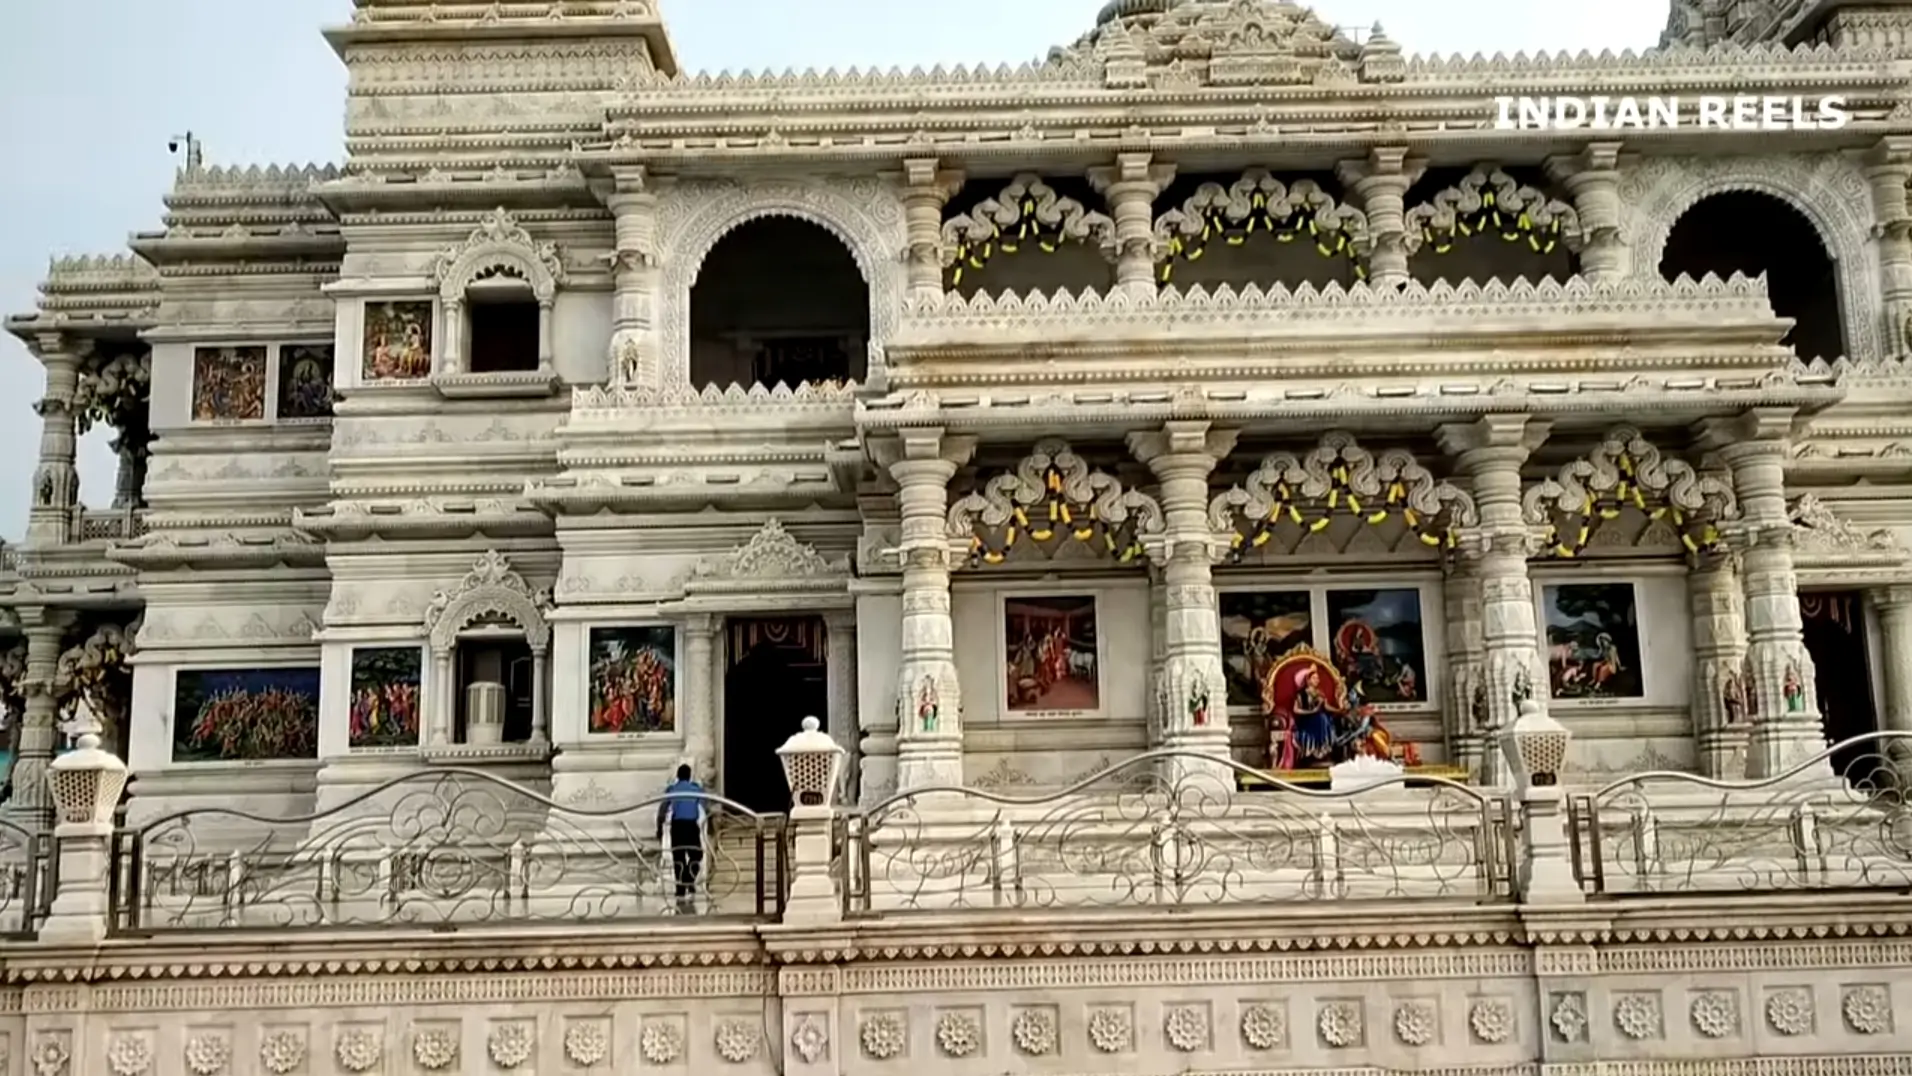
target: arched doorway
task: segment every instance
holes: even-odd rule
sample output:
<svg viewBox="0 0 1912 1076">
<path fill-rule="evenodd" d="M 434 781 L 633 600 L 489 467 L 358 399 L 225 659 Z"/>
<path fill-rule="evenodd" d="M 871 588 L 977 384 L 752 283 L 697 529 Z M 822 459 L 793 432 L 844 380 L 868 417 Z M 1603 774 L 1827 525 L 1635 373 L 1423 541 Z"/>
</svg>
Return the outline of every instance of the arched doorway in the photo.
<svg viewBox="0 0 1912 1076">
<path fill-rule="evenodd" d="M 848 248 L 828 230 L 808 221 L 785 217 L 767 217 L 748 222 L 727 233 L 708 253 L 690 293 L 690 380 L 694 387 L 762 384 L 767 388 L 862 380 L 866 376 L 870 327 L 869 287 Z"/>
<path fill-rule="evenodd" d="M 1813 224 L 1793 206 L 1772 195 L 1750 191 L 1730 191 L 1707 196 L 1690 207 L 1674 224 L 1664 249 L 1659 272 L 1669 281 L 1683 274 L 1696 279 L 1709 272 L 1725 277 L 1736 271 L 1749 276 L 1764 273 L 1775 312 L 1796 322 L 1785 341 L 1804 359 L 1834 359 L 1848 354 L 1837 286 L 1835 266 Z"/>
<path fill-rule="evenodd" d="M 828 706 L 826 627 L 820 616 L 735 618 L 726 622 L 723 728 L 722 791 L 727 798 L 763 813 L 785 813 L 791 808 L 790 794 L 776 750 L 802 728 L 802 718 L 814 715 L 827 730 Z"/>
</svg>

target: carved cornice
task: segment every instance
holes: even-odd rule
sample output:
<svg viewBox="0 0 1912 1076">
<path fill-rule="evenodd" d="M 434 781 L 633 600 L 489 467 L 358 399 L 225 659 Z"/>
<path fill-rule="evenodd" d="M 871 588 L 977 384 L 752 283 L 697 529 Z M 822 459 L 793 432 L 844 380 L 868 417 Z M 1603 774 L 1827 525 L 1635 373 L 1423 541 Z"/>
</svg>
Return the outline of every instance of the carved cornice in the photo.
<svg viewBox="0 0 1912 1076">
<path fill-rule="evenodd" d="M 551 302 L 558 286 L 567 280 L 567 271 L 555 243 L 538 243 L 510 213 L 500 206 L 482 220 L 463 242 L 442 252 L 433 262 L 432 275 L 440 286 L 441 297 L 448 301 L 462 301 L 469 286 L 488 275 L 501 273 L 523 280 L 540 302 Z"/>
<path fill-rule="evenodd" d="M 410 538 L 487 536 L 492 538 L 549 535 L 552 521 L 540 508 L 522 502 L 500 499 L 375 501 L 339 500 L 313 509 L 294 509 L 294 529 L 333 541 L 357 541 L 377 536 Z"/>
<path fill-rule="evenodd" d="M 1808 493 L 1800 496 L 1792 505 L 1789 514 L 1793 526 L 1795 567 L 1807 573 L 1848 572 L 1870 569 L 1904 569 L 1911 558 L 1904 546 L 1889 529 L 1862 530 L 1840 517 L 1814 494 Z"/>
</svg>

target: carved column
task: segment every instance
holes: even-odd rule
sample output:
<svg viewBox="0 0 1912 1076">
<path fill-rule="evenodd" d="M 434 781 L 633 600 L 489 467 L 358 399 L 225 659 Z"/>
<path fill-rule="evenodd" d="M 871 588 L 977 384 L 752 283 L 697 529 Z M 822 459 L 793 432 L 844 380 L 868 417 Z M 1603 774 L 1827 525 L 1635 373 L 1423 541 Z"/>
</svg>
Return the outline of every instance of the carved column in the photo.
<svg viewBox="0 0 1912 1076">
<path fill-rule="evenodd" d="M 1091 169 L 1087 176 L 1095 189 L 1104 195 L 1114 222 L 1115 244 L 1115 289 L 1137 296 L 1153 295 L 1157 290 L 1156 274 L 1157 246 L 1154 234 L 1154 202 L 1161 192 L 1174 180 L 1175 165 L 1154 164 L 1149 153 L 1124 153 L 1118 155 L 1115 166 Z"/>
<path fill-rule="evenodd" d="M 715 640 L 718 629 L 717 618 L 706 614 L 688 616 L 684 624 L 685 640 L 684 720 L 683 725 L 685 762 L 691 765 L 696 779 L 708 785 L 714 781 L 716 767 L 715 688 L 722 673 L 716 654 Z"/>
<path fill-rule="evenodd" d="M 829 611 L 825 616 L 826 646 L 827 729 L 831 737 L 845 749 L 844 787 L 853 790 L 859 787 L 859 730 L 856 725 L 857 710 L 856 645 L 856 615 L 852 609 Z"/>
<path fill-rule="evenodd" d="M 75 620 L 72 611 L 41 607 L 26 607 L 19 611 L 27 642 L 25 677 L 22 684 L 25 704 L 12 772 L 13 794 L 7 810 L 15 821 L 37 831 L 52 826 L 52 799 L 46 783 L 48 767 L 58 741 L 58 668 L 67 632 Z"/>
<path fill-rule="evenodd" d="M 1472 570 L 1479 582 L 1482 630 L 1482 687 L 1488 741 L 1516 717 L 1519 700 L 1530 697 L 1545 707 L 1546 685 L 1528 565 L 1534 538 L 1522 515 L 1521 468 L 1548 433 L 1548 426 L 1519 415 L 1493 415 L 1470 424 L 1441 427 L 1442 449 L 1456 456 L 1459 470 L 1470 480 L 1480 523 L 1466 538 L 1464 555 L 1473 558 Z M 1497 751 L 1482 751 L 1482 784 L 1505 784 L 1505 766 Z"/>
<path fill-rule="evenodd" d="M 1882 293 L 1881 315 L 1885 322 L 1883 338 L 1887 355 L 1901 355 L 1912 349 L 1912 261 L 1912 211 L 1908 210 L 1907 182 L 1912 178 L 1912 139 L 1899 137 L 1883 139 L 1868 155 L 1865 174 L 1870 186 L 1874 219 L 1872 232 L 1877 245 Z"/>
<path fill-rule="evenodd" d="M 458 682 L 454 648 L 439 649 L 435 646 L 430 649 L 433 666 L 430 696 L 426 709 L 427 718 L 421 747 L 437 747 L 453 744 L 455 737 L 455 716 L 459 702 L 457 698 Z"/>
<path fill-rule="evenodd" d="M 453 295 L 441 295 L 443 321 L 439 351 L 439 373 L 455 375 L 465 373 L 468 369 L 467 354 L 468 344 L 467 322 L 463 294 Z"/>
<path fill-rule="evenodd" d="M 1420 158 L 1408 159 L 1406 147 L 1386 146 L 1372 148 L 1367 159 L 1341 162 L 1337 169 L 1340 177 L 1357 199 L 1368 220 L 1373 246 L 1368 268 L 1368 278 L 1371 284 L 1399 289 L 1410 279 L 1405 241 L 1405 194 L 1425 171 L 1426 162 Z"/>
<path fill-rule="evenodd" d="M 1912 733 L 1912 586 L 1896 585 L 1877 589 L 1873 595 L 1881 626 L 1881 652 L 1883 660 L 1884 702 L 1880 716 L 1880 728 L 1885 731 Z M 1896 759 L 1912 758 L 1912 740 L 1890 743 L 1885 753 Z"/>
<path fill-rule="evenodd" d="M 1631 253 L 1623 227 L 1618 159 L 1622 144 L 1616 142 L 1592 143 L 1578 155 L 1550 158 L 1547 162 L 1548 173 L 1570 191 L 1585 239 L 1580 256 L 1580 274 L 1596 283 L 1623 279 L 1631 273 Z"/>
<path fill-rule="evenodd" d="M 1479 778 L 1485 755 L 1497 752 L 1497 745 L 1488 737 L 1485 723 L 1484 650 L 1481 591 L 1475 564 L 1464 558 L 1455 558 L 1444 565 L 1443 586 L 1448 695 L 1444 719 L 1452 764 Z"/>
<path fill-rule="evenodd" d="M 903 430 L 895 440 L 875 444 L 879 458 L 897 484 L 900 515 L 900 552 L 903 566 L 900 656 L 897 686 L 898 792 L 934 785 L 959 785 L 962 780 L 961 688 L 953 658 L 953 626 L 950 604 L 951 543 L 948 532 L 948 482 L 973 451 L 974 438 L 946 436 L 941 428 Z"/>
<path fill-rule="evenodd" d="M 1167 655 L 1168 615 L 1166 577 L 1162 567 L 1149 565 L 1150 584 L 1149 591 L 1151 659 L 1147 681 L 1148 700 L 1147 713 L 1147 745 L 1151 750 L 1165 746 L 1166 707 L 1161 700 L 1165 699 L 1163 673 Z M 1219 705 L 1219 712 L 1226 724 L 1226 706 L 1224 698 Z"/>
<path fill-rule="evenodd" d="M 962 187 L 965 178 L 961 171 L 942 169 L 935 158 L 905 159 L 901 181 L 907 236 L 905 256 L 908 298 L 920 300 L 935 300 L 943 294 L 942 224 L 945 205 Z"/>
<path fill-rule="evenodd" d="M 1784 462 L 1793 412 L 1783 409 L 1756 409 L 1734 419 L 1709 420 L 1701 425 L 1700 447 L 1714 452 L 1730 469 L 1741 515 L 1734 534 L 1741 556 L 1747 643 L 1745 687 L 1754 718 L 1747 758 L 1747 777 L 1774 777 L 1824 749 L 1822 722 L 1817 707 L 1816 670 L 1804 642 L 1793 556 L 1794 530 L 1784 493 Z M 1822 761 L 1816 771 L 1807 771 L 1802 778 L 1831 777 L 1830 763 Z"/>
<path fill-rule="evenodd" d="M 1688 578 L 1694 665 L 1691 711 L 1698 751 L 1699 773 L 1712 778 L 1739 778 L 1745 771 L 1741 759 L 1746 745 L 1746 703 L 1742 679 L 1745 656 L 1745 641 L 1737 562 L 1731 555 L 1702 554 Z"/>
<path fill-rule="evenodd" d="M 36 408 L 43 420 L 38 464 L 33 477 L 33 490 L 26 541 L 33 545 L 58 545 L 67 541 L 78 499 L 79 480 L 75 464 L 77 437 L 73 404 L 85 347 L 59 334 L 41 334 L 36 351 L 46 371 L 45 393 Z"/>
<path fill-rule="evenodd" d="M 1211 567 L 1223 549 L 1208 521 L 1209 477 L 1216 465 L 1232 451 L 1238 432 L 1212 429 L 1205 421 L 1174 421 L 1158 432 L 1131 433 L 1127 440 L 1132 453 L 1157 475 L 1165 525 L 1159 546 L 1150 553 L 1162 567 L 1164 584 L 1163 653 L 1155 703 L 1160 711 L 1162 745 L 1226 759 L 1231 755 L 1220 631 Z"/>
<path fill-rule="evenodd" d="M 660 252 L 656 248 L 658 179 L 641 167 L 613 168 L 610 182 L 600 190 L 600 196 L 615 218 L 613 321 L 608 360 L 608 376 L 611 384 L 648 388 L 660 387 L 662 379 L 654 333 L 657 270 L 660 264 Z M 548 350 L 548 330 L 541 328 L 541 365 Z"/>
</svg>

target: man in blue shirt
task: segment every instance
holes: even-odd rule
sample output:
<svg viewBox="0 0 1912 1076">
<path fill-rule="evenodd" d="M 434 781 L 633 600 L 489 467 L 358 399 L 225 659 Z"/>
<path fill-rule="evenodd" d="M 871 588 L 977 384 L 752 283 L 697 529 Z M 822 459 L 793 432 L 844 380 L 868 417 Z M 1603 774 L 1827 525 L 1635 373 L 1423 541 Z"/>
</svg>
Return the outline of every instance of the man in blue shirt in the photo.
<svg viewBox="0 0 1912 1076">
<path fill-rule="evenodd" d="M 694 912 L 694 895 L 703 857 L 702 828 L 704 788 L 692 779 L 692 768 L 686 764 L 678 767 L 675 781 L 667 787 L 665 797 L 659 808 L 657 827 L 659 841 L 663 839 L 665 824 L 669 825 L 677 908 L 680 913 Z"/>
</svg>

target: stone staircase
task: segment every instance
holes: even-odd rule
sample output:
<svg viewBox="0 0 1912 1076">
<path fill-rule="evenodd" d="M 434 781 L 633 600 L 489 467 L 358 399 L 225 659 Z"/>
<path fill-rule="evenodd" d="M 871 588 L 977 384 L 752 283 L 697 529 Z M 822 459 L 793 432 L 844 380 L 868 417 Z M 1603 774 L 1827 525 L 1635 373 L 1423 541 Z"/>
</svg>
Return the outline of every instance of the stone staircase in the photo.
<svg viewBox="0 0 1912 1076">
<path fill-rule="evenodd" d="M 713 820 L 706 852 L 699 912 L 708 915 L 748 916 L 757 914 L 759 829 L 747 819 L 721 816 Z M 762 850 L 766 901 L 771 903 L 770 911 L 774 911 L 774 887 L 777 874 L 779 853 L 774 830 L 765 826 Z"/>
</svg>

